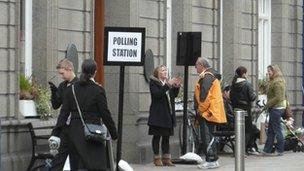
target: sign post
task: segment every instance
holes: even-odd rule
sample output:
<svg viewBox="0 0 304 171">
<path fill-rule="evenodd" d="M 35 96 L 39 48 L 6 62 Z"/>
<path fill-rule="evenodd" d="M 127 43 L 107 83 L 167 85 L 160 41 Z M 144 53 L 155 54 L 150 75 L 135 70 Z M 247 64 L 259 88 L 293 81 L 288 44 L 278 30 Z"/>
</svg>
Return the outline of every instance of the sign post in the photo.
<svg viewBox="0 0 304 171">
<path fill-rule="evenodd" d="M 177 35 L 177 56 L 176 65 L 183 66 L 184 66 L 184 87 L 183 92 L 184 90 L 183 101 L 183 137 L 182 150 L 181 148 L 182 154 L 188 153 L 187 152 L 187 136 L 188 138 L 187 131 L 187 118 L 188 92 L 188 74 L 189 70 L 188 67 L 191 66 L 195 66 L 195 65 L 197 58 L 201 56 L 201 32 L 178 32 Z"/>
<path fill-rule="evenodd" d="M 115 27 L 105 27 L 105 50 L 104 64 L 107 65 L 120 66 L 119 87 L 119 92 L 118 115 L 118 135 L 119 135 L 117 143 L 117 154 L 116 158 L 117 162 L 116 170 L 118 170 L 118 162 L 120 161 L 122 152 L 121 153 L 122 139 L 123 113 L 124 88 L 124 76 L 125 66 L 144 66 L 145 37 L 145 28 Z"/>
</svg>

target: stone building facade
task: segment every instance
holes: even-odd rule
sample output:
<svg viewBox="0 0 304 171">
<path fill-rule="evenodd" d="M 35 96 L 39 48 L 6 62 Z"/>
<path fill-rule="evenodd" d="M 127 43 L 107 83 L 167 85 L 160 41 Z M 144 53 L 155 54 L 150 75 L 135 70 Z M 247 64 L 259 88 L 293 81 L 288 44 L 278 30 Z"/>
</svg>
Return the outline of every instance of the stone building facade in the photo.
<svg viewBox="0 0 304 171">
<path fill-rule="evenodd" d="M 250 80 L 256 86 L 261 74 L 261 61 L 268 60 L 272 63 L 279 64 L 286 77 L 288 88 L 288 96 L 293 106 L 302 106 L 302 94 L 301 89 L 303 77 L 302 69 L 303 9 L 303 1 L 273 0 L 172 0 L 172 26 L 172 41 L 167 41 L 167 24 L 168 0 L 32 0 L 32 67 L 33 75 L 42 84 L 47 85 L 47 81 L 56 74 L 56 65 L 59 60 L 64 58 L 66 49 L 69 43 L 74 43 L 78 48 L 79 66 L 83 59 L 92 57 L 96 59 L 103 58 L 95 53 L 103 48 L 95 42 L 100 39 L 96 36 L 100 28 L 97 21 L 96 13 L 102 13 L 101 19 L 105 26 L 132 27 L 146 27 L 146 44 L 145 48 L 153 51 L 155 65 L 165 64 L 172 66 L 171 74 L 183 73 L 183 67 L 176 65 L 177 31 L 193 31 L 202 32 L 202 56 L 208 57 L 212 62 L 212 66 L 223 74 L 223 82 L 229 83 L 234 73 L 235 68 L 240 65 L 247 67 Z M 19 75 L 24 72 L 25 59 L 24 50 L 24 19 L 25 1 L 19 0 L 0 0 L 0 79 L 0 83 L 1 150 L 1 171 L 26 170 L 31 154 L 29 133 L 19 131 L 26 130 L 25 123 L 30 122 L 34 124 L 53 124 L 54 120 L 43 122 L 38 119 L 25 119 L 19 111 Z M 125 92 L 124 102 L 122 158 L 130 162 L 137 163 L 150 162 L 152 158 L 151 139 L 147 134 L 147 120 L 150 102 L 149 84 L 144 80 L 144 67 L 126 67 L 124 94 Z M 109 106 L 117 124 L 119 79 L 119 66 L 98 66 L 104 70 L 100 74 L 104 80 Z M 171 150 L 174 158 L 180 154 L 177 128 L 171 142 Z M 191 98 L 196 78 L 195 68 L 190 66 L 189 83 L 189 98 Z M 262 43 L 258 43 L 263 30 L 270 30 L 269 35 L 264 36 L 266 54 L 260 55 Z M 167 64 L 167 46 L 168 42 L 172 45 L 171 54 L 171 63 Z M 260 27 L 261 21 L 270 23 L 271 27 Z M 296 122 L 300 124 L 301 116 L 296 113 Z M 178 118 L 180 124 L 182 114 L 178 112 Z M 58 84 L 61 80 L 57 77 L 54 81 Z M 266 11 L 265 17 L 260 14 Z M 95 7 L 101 4 L 100 8 Z"/>
</svg>

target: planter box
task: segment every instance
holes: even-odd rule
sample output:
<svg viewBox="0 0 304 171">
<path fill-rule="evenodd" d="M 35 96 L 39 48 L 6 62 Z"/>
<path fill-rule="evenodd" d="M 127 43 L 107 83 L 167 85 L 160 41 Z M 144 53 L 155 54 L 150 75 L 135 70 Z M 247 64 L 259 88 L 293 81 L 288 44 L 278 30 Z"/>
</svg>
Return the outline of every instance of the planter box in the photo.
<svg viewBox="0 0 304 171">
<path fill-rule="evenodd" d="M 20 113 L 22 113 L 24 117 L 37 117 L 37 115 L 35 103 L 33 100 L 19 100 L 19 107 Z"/>
</svg>

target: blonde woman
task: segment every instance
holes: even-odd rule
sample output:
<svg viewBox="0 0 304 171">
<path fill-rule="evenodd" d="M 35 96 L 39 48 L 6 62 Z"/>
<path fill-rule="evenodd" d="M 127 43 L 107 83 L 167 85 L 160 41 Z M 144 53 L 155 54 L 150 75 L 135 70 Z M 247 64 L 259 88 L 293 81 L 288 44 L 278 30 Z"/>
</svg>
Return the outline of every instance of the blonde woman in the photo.
<svg viewBox="0 0 304 171">
<path fill-rule="evenodd" d="M 162 65 L 155 68 L 153 75 L 150 78 L 150 90 L 152 102 L 151 102 L 148 122 L 149 130 L 149 135 L 153 135 L 152 142 L 152 147 L 154 154 L 154 162 L 155 166 L 174 166 L 172 162 L 171 163 L 171 158 L 169 146 L 169 137 L 173 135 L 173 129 L 175 125 L 175 108 L 174 101 L 175 97 L 177 97 L 181 83 L 181 79 L 179 78 L 168 79 L 168 75 L 166 66 Z M 160 139 L 161 139 L 162 159 L 160 153 L 159 154 Z"/>
<path fill-rule="evenodd" d="M 281 118 L 284 114 L 286 107 L 286 94 L 285 96 L 286 88 L 286 84 L 281 71 L 279 67 L 276 65 L 271 65 L 267 67 L 267 70 L 269 78 L 269 86 L 267 94 L 267 103 L 265 107 L 269 112 L 269 123 L 267 133 L 267 139 L 264 147 L 263 154 L 266 155 L 273 155 L 272 152 L 274 141 L 275 137 L 277 141 L 276 148 L 276 155 L 283 155 L 284 149 L 284 137 L 282 131 L 281 122 Z"/>
</svg>

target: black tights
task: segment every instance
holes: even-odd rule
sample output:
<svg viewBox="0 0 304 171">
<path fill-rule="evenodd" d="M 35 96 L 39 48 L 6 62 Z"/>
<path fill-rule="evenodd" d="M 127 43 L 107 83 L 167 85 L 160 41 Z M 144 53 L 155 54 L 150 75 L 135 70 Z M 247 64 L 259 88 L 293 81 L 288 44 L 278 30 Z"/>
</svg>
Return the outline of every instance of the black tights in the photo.
<svg viewBox="0 0 304 171">
<path fill-rule="evenodd" d="M 164 154 L 170 154 L 169 143 L 169 136 L 163 136 L 153 135 L 152 142 L 152 146 L 154 154 L 155 155 L 159 155 L 159 148 L 160 138 L 162 137 L 161 147 L 163 155 Z"/>
</svg>

